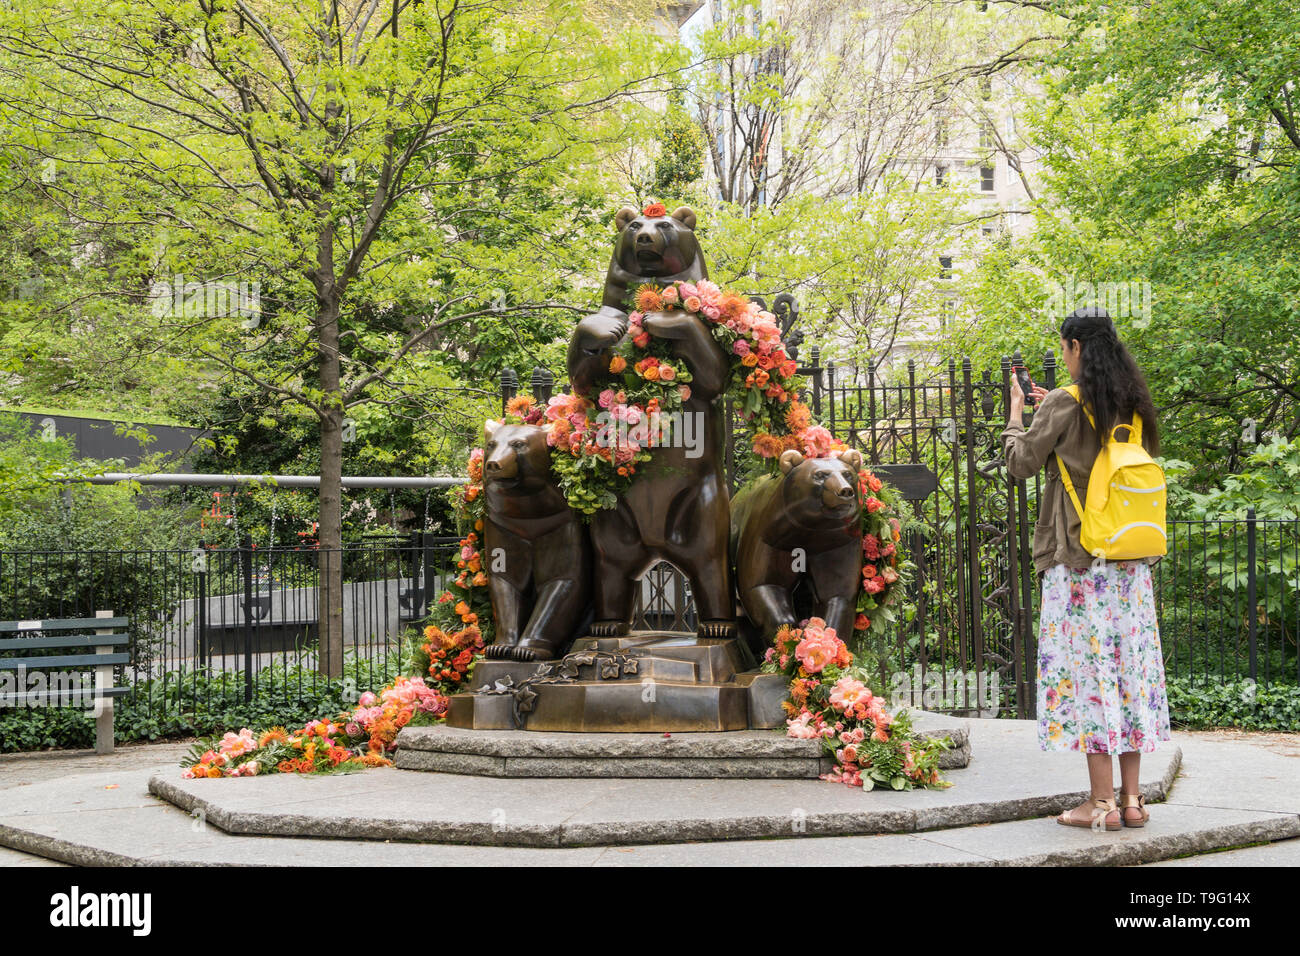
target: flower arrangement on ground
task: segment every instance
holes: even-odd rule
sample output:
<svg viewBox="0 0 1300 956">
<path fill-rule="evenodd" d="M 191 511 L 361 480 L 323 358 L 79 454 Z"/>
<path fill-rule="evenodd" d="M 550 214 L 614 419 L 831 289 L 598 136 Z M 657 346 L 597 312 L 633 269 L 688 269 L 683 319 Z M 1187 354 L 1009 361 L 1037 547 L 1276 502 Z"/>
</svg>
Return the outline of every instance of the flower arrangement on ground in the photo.
<svg viewBox="0 0 1300 956">
<path fill-rule="evenodd" d="M 398 732 L 411 722 L 430 723 L 441 717 L 447 707 L 447 698 L 420 678 L 400 677 L 378 694 L 367 692 L 361 696 L 355 709 L 332 718 L 314 720 L 293 733 L 282 727 L 272 727 L 257 733 L 248 728 L 195 744 L 182 764 L 185 779 L 254 776 L 270 773 L 328 774 L 392 765 L 386 754 L 394 749 Z"/>
<path fill-rule="evenodd" d="M 765 655 L 764 671 L 781 674 L 790 678 L 790 697 L 786 704 L 788 737 L 820 740 L 826 752 L 834 759 L 834 769 L 821 779 L 871 789 L 880 784 L 898 790 L 917 788 L 947 788 L 938 771 L 939 756 L 948 746 L 947 740 L 922 740 L 913 734 L 908 713 L 890 714 L 882 698 L 875 696 L 868 687 L 866 673 L 853 665 L 854 657 L 843 641 L 819 618 L 810 618 L 797 627 L 783 626 Z"/>
</svg>

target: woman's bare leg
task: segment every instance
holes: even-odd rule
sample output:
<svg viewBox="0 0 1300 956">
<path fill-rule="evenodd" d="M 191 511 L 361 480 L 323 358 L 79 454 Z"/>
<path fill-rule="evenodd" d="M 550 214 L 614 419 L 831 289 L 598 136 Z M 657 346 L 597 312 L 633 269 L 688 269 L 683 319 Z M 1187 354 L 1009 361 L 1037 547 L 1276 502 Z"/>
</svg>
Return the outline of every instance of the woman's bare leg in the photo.
<svg viewBox="0 0 1300 956">
<path fill-rule="evenodd" d="M 1083 803 L 1068 812 L 1069 818 L 1081 822 L 1092 822 L 1095 800 L 1114 800 L 1114 783 L 1112 759 L 1109 754 L 1090 754 L 1086 754 L 1090 786 L 1090 795 Z M 1119 813 L 1107 814 L 1106 823 L 1113 826 L 1120 824 Z"/>
<path fill-rule="evenodd" d="M 1129 752 L 1120 755 L 1118 759 L 1120 768 L 1121 783 L 1120 792 L 1124 794 L 1140 794 L 1140 752 Z M 1134 823 L 1142 822 L 1143 816 L 1141 807 L 1132 806 L 1125 808 L 1124 813 L 1127 820 Z"/>
</svg>

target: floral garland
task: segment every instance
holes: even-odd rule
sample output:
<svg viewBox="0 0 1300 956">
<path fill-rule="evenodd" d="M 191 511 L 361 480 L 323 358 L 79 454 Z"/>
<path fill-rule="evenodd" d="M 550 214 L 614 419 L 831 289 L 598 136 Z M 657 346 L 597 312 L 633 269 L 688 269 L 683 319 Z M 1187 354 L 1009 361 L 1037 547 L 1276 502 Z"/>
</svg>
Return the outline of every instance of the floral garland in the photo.
<svg viewBox="0 0 1300 956">
<path fill-rule="evenodd" d="M 394 749 L 399 730 L 419 717 L 419 722 L 431 723 L 445 712 L 447 699 L 422 679 L 400 677 L 378 694 L 364 693 L 353 710 L 335 718 L 314 720 L 293 734 L 278 726 L 256 734 L 248 728 L 195 744 L 182 764 L 185 779 L 254 776 L 269 773 L 299 773 L 308 774 L 346 772 L 393 764 L 385 754 Z"/>
<path fill-rule="evenodd" d="M 887 486 L 865 467 L 858 471 L 859 496 L 863 503 L 861 515 L 863 558 L 862 579 L 857 598 L 854 632 L 881 634 L 888 625 L 898 617 L 899 594 L 903 593 L 912 576 L 913 566 L 899 551 L 903 524 L 902 504 L 896 490 Z"/>
<path fill-rule="evenodd" d="M 867 686 L 865 672 L 853 666 L 853 654 L 821 618 L 810 618 L 797 627 L 783 626 L 765 657 L 763 671 L 790 677 L 790 699 L 782 705 L 788 714 L 787 735 L 794 738 L 818 739 L 834 761 L 834 769 L 821 779 L 871 789 L 879 784 L 896 790 L 949 787 L 939 776 L 938 757 L 950 745 L 946 739 L 919 740 L 912 732 L 908 712 L 890 715 L 882 698 L 874 696 Z"/>
</svg>

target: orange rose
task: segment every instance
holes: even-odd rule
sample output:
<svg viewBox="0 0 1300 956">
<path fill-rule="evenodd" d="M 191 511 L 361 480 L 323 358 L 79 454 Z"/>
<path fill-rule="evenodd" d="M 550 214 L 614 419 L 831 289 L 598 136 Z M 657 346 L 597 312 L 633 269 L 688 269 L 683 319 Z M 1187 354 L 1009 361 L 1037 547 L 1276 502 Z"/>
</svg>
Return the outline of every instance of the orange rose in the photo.
<svg viewBox="0 0 1300 956">
<path fill-rule="evenodd" d="M 623 372 L 627 366 L 626 360 L 622 356 L 616 355 L 610 360 L 609 371 L 616 374 Z"/>
</svg>

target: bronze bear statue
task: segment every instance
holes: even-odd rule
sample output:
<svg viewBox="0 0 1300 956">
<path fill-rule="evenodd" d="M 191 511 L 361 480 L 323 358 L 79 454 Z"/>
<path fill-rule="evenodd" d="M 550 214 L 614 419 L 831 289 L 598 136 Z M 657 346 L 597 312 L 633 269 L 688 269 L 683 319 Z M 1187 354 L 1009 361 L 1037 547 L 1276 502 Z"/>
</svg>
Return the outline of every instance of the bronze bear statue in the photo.
<svg viewBox="0 0 1300 956">
<path fill-rule="evenodd" d="M 780 474 L 760 477 L 739 490 L 732 504 L 732 545 L 740 601 L 748 619 L 758 632 L 750 637 L 765 648 L 780 627 L 813 616 L 822 617 L 844 641 L 851 636 L 862 569 L 861 500 L 857 485 L 862 458 L 857 451 L 845 451 L 832 458 L 805 458 L 799 451 L 787 450 L 779 457 Z M 802 583 L 807 588 L 806 600 L 797 602 L 796 591 Z"/>
<path fill-rule="evenodd" d="M 550 474 L 550 453 L 546 427 L 502 424 L 490 420 L 486 423 L 483 473 L 485 505 L 483 558 L 496 628 L 496 640 L 484 650 L 488 658 L 525 661 L 553 659 L 582 631 L 589 620 L 592 562 L 588 532 Z"/>
<path fill-rule="evenodd" d="M 725 390 L 730 369 L 729 359 L 701 319 L 681 310 L 646 314 L 642 326 L 650 335 L 673 341 L 673 352 L 691 371 L 690 396 L 684 403 L 683 428 L 691 429 L 695 440 L 691 448 L 680 442 L 658 447 L 616 507 L 598 512 L 591 520 L 591 536 L 597 567 L 593 636 L 611 636 L 627 633 L 641 576 L 662 559 L 670 562 L 688 578 L 696 605 L 700 637 L 725 638 L 734 634 L 734 598 L 728 550 L 730 496 L 723 466 L 723 415 L 717 399 Z M 662 286 L 677 280 L 696 281 L 707 277 L 706 265 L 694 233 L 696 215 L 686 206 L 662 216 L 663 208 L 648 207 L 641 215 L 626 207 L 615 216 L 619 234 L 606 279 L 601 311 L 580 320 L 569 342 L 567 368 L 574 392 L 587 395 L 612 379 L 609 369 L 611 351 L 627 333 L 628 315 L 622 310 L 630 290 L 648 281 Z"/>
</svg>

